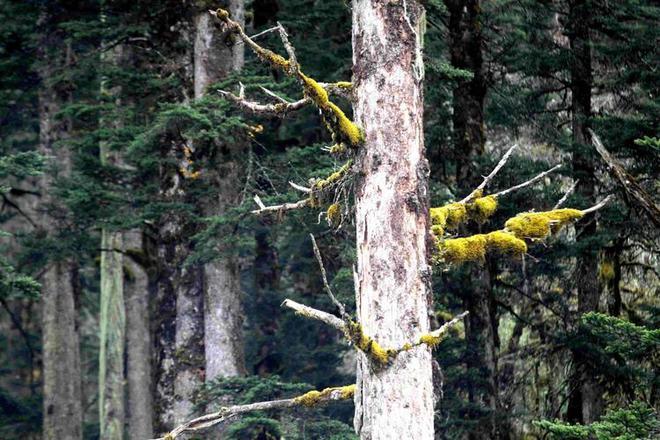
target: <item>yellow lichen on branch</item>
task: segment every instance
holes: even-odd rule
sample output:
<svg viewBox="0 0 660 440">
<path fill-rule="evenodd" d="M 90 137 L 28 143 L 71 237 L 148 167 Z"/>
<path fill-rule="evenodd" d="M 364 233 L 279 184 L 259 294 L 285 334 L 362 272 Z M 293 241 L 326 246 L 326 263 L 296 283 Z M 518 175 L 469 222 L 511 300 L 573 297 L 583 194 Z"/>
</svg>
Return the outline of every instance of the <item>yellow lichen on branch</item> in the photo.
<svg viewBox="0 0 660 440">
<path fill-rule="evenodd" d="M 446 229 L 455 229 L 462 224 L 470 220 L 480 223 L 484 222 L 494 214 L 498 206 L 496 197 L 493 194 L 488 196 L 478 197 L 467 203 L 459 202 L 450 203 L 443 206 L 430 209 L 431 227 L 433 234 L 440 238 L 443 235 Z"/>
<path fill-rule="evenodd" d="M 552 233 L 555 233 L 567 224 L 575 220 L 580 219 L 584 215 L 582 211 L 574 209 L 559 209 L 551 211 L 534 213 L 522 213 L 508 220 L 505 224 L 506 229 L 515 234 L 518 238 L 539 239 L 543 239 Z"/>
<path fill-rule="evenodd" d="M 390 359 L 396 356 L 396 350 L 390 349 L 385 349 L 379 345 L 376 341 L 369 336 L 365 335 L 360 324 L 355 322 L 348 322 L 346 329 L 347 337 L 357 348 L 363 352 L 373 361 L 378 365 L 383 366 L 389 363 Z"/>
<path fill-rule="evenodd" d="M 437 241 L 438 250 L 440 259 L 446 262 L 459 264 L 464 262 L 473 261 L 484 261 L 487 252 L 496 252 L 504 254 L 517 255 L 523 255 L 527 250 L 527 246 L 525 242 L 511 233 L 503 231 L 494 231 L 487 234 L 477 234 L 472 236 L 460 238 L 441 240 Z"/>
<path fill-rule="evenodd" d="M 333 203 L 328 207 L 326 215 L 328 220 L 330 224 L 334 226 L 339 225 L 339 224 L 341 220 L 341 208 L 340 204 L 336 203 Z"/>
<path fill-rule="evenodd" d="M 294 399 L 295 403 L 307 407 L 312 407 L 316 406 L 320 403 L 326 401 L 333 393 L 337 393 L 336 400 L 346 400 L 350 399 L 354 396 L 356 385 L 352 384 L 347 386 L 326 388 L 321 391 L 312 390 Z"/>
<path fill-rule="evenodd" d="M 493 215 L 497 209 L 498 205 L 496 197 L 493 195 L 488 195 L 488 196 L 476 198 L 475 200 L 467 205 L 470 219 L 482 224 Z"/>
<path fill-rule="evenodd" d="M 432 228 L 432 230 L 436 236 L 440 236 L 444 233 L 445 229 L 454 229 L 467 220 L 467 211 L 465 205 L 459 202 L 455 202 L 443 206 L 430 209 L 430 213 Z"/>
</svg>

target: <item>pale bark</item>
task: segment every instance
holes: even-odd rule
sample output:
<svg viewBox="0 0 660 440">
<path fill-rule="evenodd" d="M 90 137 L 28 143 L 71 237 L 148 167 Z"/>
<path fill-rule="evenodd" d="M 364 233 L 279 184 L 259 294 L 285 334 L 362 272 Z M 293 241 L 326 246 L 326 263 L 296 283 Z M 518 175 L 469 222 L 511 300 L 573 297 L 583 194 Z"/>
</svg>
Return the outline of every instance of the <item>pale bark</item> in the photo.
<svg viewBox="0 0 660 440">
<path fill-rule="evenodd" d="M 81 371 L 78 321 L 77 323 L 75 280 L 77 276 L 77 265 L 68 258 L 61 258 L 49 263 L 40 280 L 42 285 L 43 379 L 43 437 L 47 440 L 73 440 L 82 439 Z M 53 69 L 62 62 L 61 58 L 45 57 L 41 73 L 42 85 L 39 94 L 40 131 L 39 150 L 49 158 L 49 170 L 37 183 L 41 198 L 39 204 L 37 226 L 43 234 L 53 236 L 58 233 L 59 221 L 49 215 L 48 209 L 55 203 L 53 192 L 54 179 L 58 176 L 68 176 L 72 167 L 69 148 L 56 148 L 55 143 L 67 137 L 70 128 L 70 121 L 56 119 L 56 115 L 67 98 L 48 84 Z M 43 38 L 42 47 L 59 48 L 59 54 L 65 54 L 69 58 L 70 49 L 54 33 Z"/>
<path fill-rule="evenodd" d="M 153 437 L 153 421 L 151 387 L 151 342 L 149 300 L 149 285 L 148 276 L 143 266 L 130 258 L 124 258 L 124 287 L 126 311 L 126 401 L 127 431 L 129 438 L 139 440 Z M 144 253 L 141 232 L 133 230 L 124 234 L 124 248 L 129 252 Z"/>
<path fill-rule="evenodd" d="M 398 347 L 429 330 L 428 312 L 430 305 L 430 268 L 427 263 L 428 199 L 427 189 L 428 171 L 423 140 L 423 123 L 421 41 L 423 9 L 417 1 L 406 1 L 404 5 L 378 0 L 354 0 L 353 5 L 353 82 L 356 93 L 355 114 L 357 124 L 364 129 L 365 143 L 359 150 L 359 170 L 356 185 L 356 209 L 357 253 L 356 296 L 359 320 L 366 334 L 372 336 L 381 346 Z M 374 440 L 410 438 L 428 440 L 433 438 L 433 391 L 431 354 L 428 347 L 422 346 L 397 356 L 389 366 L 379 369 L 372 366 L 364 355 L 360 355 L 357 380 L 355 427 L 362 439 Z"/>
<path fill-rule="evenodd" d="M 204 266 L 204 326 L 205 372 L 207 381 L 219 377 L 239 376 L 246 374 L 244 357 L 242 324 L 244 317 L 241 299 L 241 291 L 238 268 L 231 255 L 227 255 L 231 250 L 225 248 L 222 255 Z M 219 81 L 243 66 L 244 44 L 238 44 L 228 47 L 222 39 L 223 34 L 208 11 L 202 10 L 195 18 L 194 71 L 194 88 L 195 98 L 201 98 L 205 93 L 209 85 Z M 217 153 L 213 159 L 214 165 L 210 171 L 214 187 L 219 192 L 216 198 L 204 202 L 202 209 L 206 215 L 222 215 L 239 202 L 240 167 L 236 159 L 236 146 L 228 146 Z M 244 21 L 244 7 L 243 0 L 230 0 L 228 7 L 231 17 L 242 25 Z"/>
<path fill-rule="evenodd" d="M 125 317 L 123 282 L 123 233 L 103 228 L 101 234 L 100 292 L 99 341 L 99 426 L 101 439 L 118 440 L 123 439 L 124 423 L 124 383 Z M 100 92 L 101 96 L 115 100 L 116 104 L 120 105 L 120 88 L 108 86 L 108 78 L 102 78 Z M 102 165 L 116 165 L 119 161 L 117 153 L 109 151 L 106 142 L 100 142 L 100 160 Z M 123 52 L 122 46 L 118 45 L 102 55 L 102 60 L 115 67 L 120 65 Z M 111 129 L 118 126 L 120 122 L 103 114 L 99 126 Z"/>
<path fill-rule="evenodd" d="M 99 368 L 99 407 L 100 439 L 122 439 L 124 427 L 124 359 L 125 337 L 125 319 L 123 281 L 123 259 L 121 253 L 112 249 L 122 249 L 122 233 L 103 230 L 101 245 L 101 281 L 100 315 L 99 322 L 100 327 Z"/>
</svg>

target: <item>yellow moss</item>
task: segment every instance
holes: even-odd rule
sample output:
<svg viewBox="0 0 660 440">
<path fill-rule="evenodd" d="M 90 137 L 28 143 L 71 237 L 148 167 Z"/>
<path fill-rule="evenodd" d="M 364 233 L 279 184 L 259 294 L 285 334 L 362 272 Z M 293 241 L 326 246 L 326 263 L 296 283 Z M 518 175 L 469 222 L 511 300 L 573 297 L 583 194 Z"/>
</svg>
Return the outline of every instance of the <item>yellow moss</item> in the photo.
<svg viewBox="0 0 660 440">
<path fill-rule="evenodd" d="M 480 261 L 484 260 L 486 252 L 487 240 L 485 234 L 478 234 L 468 237 L 444 240 L 438 243 L 440 253 L 444 261 L 451 263 L 460 263 L 470 261 Z"/>
<path fill-rule="evenodd" d="M 265 61 L 271 64 L 274 68 L 278 68 L 283 70 L 288 71 L 290 67 L 290 62 L 286 59 L 280 55 L 268 49 L 264 48 L 255 49 L 258 56 Z"/>
<path fill-rule="evenodd" d="M 527 251 L 527 246 L 524 241 L 516 237 L 514 234 L 502 231 L 494 231 L 487 234 L 486 235 L 488 250 L 502 253 L 518 255 L 524 255 Z"/>
<path fill-rule="evenodd" d="M 341 217 L 341 208 L 340 204 L 336 203 L 333 203 L 328 207 L 327 212 L 327 218 L 331 225 L 337 225 L 340 223 Z"/>
<path fill-rule="evenodd" d="M 337 119 L 337 123 L 341 132 L 348 141 L 354 146 L 358 146 L 362 144 L 364 140 L 364 136 L 362 130 L 344 114 L 342 110 L 332 102 L 328 102 L 327 106 Z"/>
<path fill-rule="evenodd" d="M 615 272 L 614 265 L 609 261 L 601 261 L 599 269 L 599 277 L 604 281 L 608 281 L 612 280 L 615 276 Z"/>
<path fill-rule="evenodd" d="M 352 83 L 347 81 L 341 81 L 334 84 L 339 88 L 349 89 L 352 88 Z"/>
<path fill-rule="evenodd" d="M 510 219 L 505 223 L 505 227 L 519 238 L 542 239 L 546 237 L 552 232 L 556 232 L 565 225 L 584 216 L 581 211 L 573 209 L 558 209 L 552 211 L 533 213 L 522 213 Z"/>
<path fill-rule="evenodd" d="M 470 219 L 482 223 L 492 216 L 497 209 L 498 205 L 496 197 L 492 195 L 476 198 L 473 202 L 468 205 L 468 208 Z"/>
<path fill-rule="evenodd" d="M 434 230 L 433 226 L 435 226 L 435 235 L 441 236 L 444 232 L 445 229 L 454 229 L 467 220 L 467 211 L 465 205 L 461 203 L 455 202 L 443 206 L 430 209 L 430 214 L 432 227 L 432 231 Z"/>
<path fill-rule="evenodd" d="M 364 334 L 361 325 L 358 323 L 352 322 L 348 324 L 348 332 L 347 336 L 356 347 L 367 355 L 373 361 L 380 365 L 385 365 L 389 362 L 390 358 L 395 355 L 395 351 L 390 349 L 385 349 L 379 345 L 376 341 Z"/>
<path fill-rule="evenodd" d="M 405 343 L 402 348 L 402 351 L 407 351 L 412 349 L 413 348 L 412 344 L 408 343 Z"/>
<path fill-rule="evenodd" d="M 328 104 L 329 100 L 328 94 L 326 90 L 319 85 L 317 81 L 305 75 L 304 73 L 300 72 L 299 75 L 303 82 L 305 91 L 309 97 L 318 107 L 324 108 Z"/>
<path fill-rule="evenodd" d="M 295 398 L 294 397 L 294 402 L 300 405 L 308 407 L 314 407 L 327 398 L 334 392 L 339 392 L 339 399 L 346 400 L 352 398 L 355 394 L 356 384 L 339 387 L 330 387 L 320 391 L 313 390 Z"/>
<path fill-rule="evenodd" d="M 347 174 L 350 169 L 353 161 L 349 160 L 338 170 L 334 172 L 324 179 L 317 180 L 312 186 L 312 190 L 317 192 L 321 191 L 330 186 L 338 182 L 343 176 Z"/>
<path fill-rule="evenodd" d="M 436 336 L 433 335 L 429 333 L 430 334 L 424 334 L 420 337 L 419 341 L 421 344 L 425 344 L 429 346 L 430 348 L 434 348 L 438 346 L 442 340 L 442 337 Z"/>
<path fill-rule="evenodd" d="M 440 256 L 445 262 L 458 264 L 470 261 L 483 261 L 487 252 L 496 252 L 517 255 L 523 255 L 527 250 L 526 243 L 511 233 L 503 231 L 494 231 L 487 234 L 478 234 L 467 237 L 443 240 L 439 240 L 437 245 Z"/>
<path fill-rule="evenodd" d="M 324 114 L 324 117 L 332 119 L 343 136 L 351 145 L 356 146 L 360 145 L 363 141 L 363 134 L 357 125 L 351 121 L 339 107 L 330 101 L 327 91 L 315 80 L 300 72 L 299 75 L 303 83 L 304 89 L 307 95 Z"/>
<path fill-rule="evenodd" d="M 229 19 L 229 12 L 221 8 L 218 8 L 215 12 L 217 17 L 221 20 L 225 21 L 228 17 Z"/>
</svg>

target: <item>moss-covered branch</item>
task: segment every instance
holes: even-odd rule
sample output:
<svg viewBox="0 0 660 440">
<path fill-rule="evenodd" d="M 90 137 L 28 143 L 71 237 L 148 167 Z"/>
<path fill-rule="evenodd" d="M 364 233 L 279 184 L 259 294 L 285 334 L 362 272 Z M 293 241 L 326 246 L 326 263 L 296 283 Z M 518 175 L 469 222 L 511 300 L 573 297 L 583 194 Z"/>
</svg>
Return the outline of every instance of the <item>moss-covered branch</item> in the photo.
<svg viewBox="0 0 660 440">
<path fill-rule="evenodd" d="M 335 401 L 349 400 L 353 398 L 356 385 L 352 384 L 347 386 L 327 388 L 321 391 L 314 390 L 293 398 L 259 402 L 241 405 L 226 406 L 215 412 L 207 414 L 184 423 L 178 426 L 173 430 L 164 436 L 155 440 L 173 440 L 182 435 L 201 431 L 217 425 L 223 422 L 245 413 L 260 411 L 290 408 L 301 407 L 317 407 Z"/>
<path fill-rule="evenodd" d="M 295 53 L 282 26 L 278 24 L 281 37 L 289 56 L 288 60 L 272 51 L 259 45 L 245 33 L 240 24 L 232 20 L 226 10 L 220 9 L 209 12 L 225 24 L 228 31 L 237 35 L 253 50 L 258 57 L 269 64 L 274 68 L 280 70 L 289 76 L 296 77 L 299 81 L 306 97 L 310 99 L 321 112 L 325 122 L 332 135 L 334 143 L 339 144 L 345 143 L 353 147 L 357 147 L 362 144 L 364 139 L 362 131 L 354 122 L 350 120 L 338 106 L 329 99 L 328 91 L 323 85 L 301 71 L 295 58 Z M 350 87 L 350 83 L 341 82 L 333 84 L 333 89 L 346 89 Z"/>
</svg>

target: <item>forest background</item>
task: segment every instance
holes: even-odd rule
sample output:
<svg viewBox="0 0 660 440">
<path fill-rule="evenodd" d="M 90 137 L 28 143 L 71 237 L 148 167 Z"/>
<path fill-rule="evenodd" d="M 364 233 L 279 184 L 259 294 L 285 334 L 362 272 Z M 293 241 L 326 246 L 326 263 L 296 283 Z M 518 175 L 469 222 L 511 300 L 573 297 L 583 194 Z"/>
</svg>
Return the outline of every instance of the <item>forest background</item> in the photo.
<svg viewBox="0 0 660 440">
<path fill-rule="evenodd" d="M 326 311 L 337 311 L 326 295 L 309 234 L 316 236 L 334 295 L 350 310 L 355 310 L 353 268 L 356 258 L 352 200 L 349 190 L 320 206 L 255 216 L 255 193 L 266 206 L 299 200 L 301 195 L 289 182 L 310 187 L 343 165 L 323 150 L 333 145 L 316 108 L 265 116 L 247 112 L 219 89 L 237 93 L 241 82 L 248 98 L 273 104 L 301 99 L 298 82 L 263 62 L 208 14 L 208 9 L 227 7 L 246 29 L 262 45 L 284 54 L 276 24 L 281 22 L 307 75 L 328 83 L 351 80 L 351 4 L 342 0 L 164 1 L 0 1 L 0 177 L 2 181 L 2 251 L 0 275 L 0 438 L 54 438 L 59 428 L 67 431 L 63 438 L 150 438 L 219 405 L 275 399 L 354 382 L 356 353 L 335 330 L 279 307 L 286 297 Z M 488 254 L 484 260 L 434 269 L 432 323 L 439 325 L 466 309 L 471 314 L 434 351 L 435 421 L 436 439 L 653 438 L 659 431 L 658 211 L 657 202 L 660 143 L 658 136 L 658 5 L 651 1 L 427 0 L 424 43 L 424 137 L 430 168 L 431 207 L 462 199 L 475 188 L 513 144 L 519 145 L 487 190 L 493 194 L 562 164 L 535 184 L 498 200 L 498 211 L 486 221 L 461 225 L 461 233 L 476 233 L 524 211 L 546 211 L 568 194 L 564 205 L 584 209 L 613 194 L 606 207 L 547 239 L 531 245 L 524 257 Z M 354 439 L 351 403 L 341 402 L 322 408 L 257 412 L 225 424 L 217 435 L 238 439 Z M 593 139 L 599 139 L 611 155 L 599 155 Z M 350 92 L 337 100 L 350 109 Z M 262 85 L 281 98 L 263 93 Z"/>
</svg>

